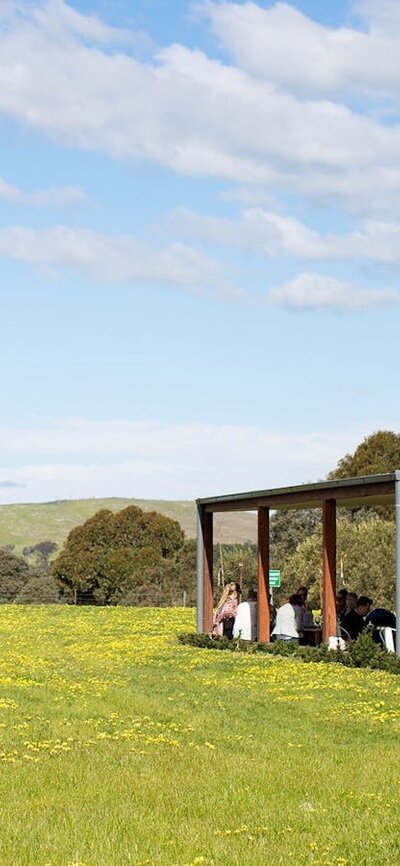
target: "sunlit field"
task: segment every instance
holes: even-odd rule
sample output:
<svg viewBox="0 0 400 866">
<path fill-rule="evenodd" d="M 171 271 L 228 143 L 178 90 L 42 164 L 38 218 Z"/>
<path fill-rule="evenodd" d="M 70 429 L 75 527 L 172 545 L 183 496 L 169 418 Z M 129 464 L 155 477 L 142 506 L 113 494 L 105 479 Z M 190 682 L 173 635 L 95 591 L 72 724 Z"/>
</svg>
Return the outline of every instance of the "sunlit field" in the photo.
<svg viewBox="0 0 400 866">
<path fill-rule="evenodd" d="M 213 866 L 265 866 L 271 864 L 356 866 L 399 863 L 400 825 L 398 804 L 400 793 L 400 679 L 380 672 L 350 670 L 334 665 L 303 664 L 294 660 L 201 650 L 176 644 L 177 632 L 193 628 L 193 610 L 1 606 L 0 611 L 0 688 L 1 780 L 0 866 Z"/>
</svg>

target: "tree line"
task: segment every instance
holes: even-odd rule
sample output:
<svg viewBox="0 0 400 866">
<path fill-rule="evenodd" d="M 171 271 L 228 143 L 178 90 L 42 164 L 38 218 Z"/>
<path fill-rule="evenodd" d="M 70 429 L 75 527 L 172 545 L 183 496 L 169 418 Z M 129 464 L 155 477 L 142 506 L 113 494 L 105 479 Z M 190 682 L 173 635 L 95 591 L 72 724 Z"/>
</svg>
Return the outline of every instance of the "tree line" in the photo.
<svg viewBox="0 0 400 866">
<path fill-rule="evenodd" d="M 193 605 L 196 599 L 196 541 L 186 539 L 179 523 L 156 512 L 145 512 L 133 505 L 116 513 L 104 508 L 70 532 L 61 551 L 53 541 L 45 540 L 24 549 L 19 557 L 10 545 L 0 548 L 0 603 L 61 603 L 146 606 Z M 342 509 L 338 522 L 338 542 L 337 547 L 338 583 L 360 594 L 370 594 L 378 604 L 393 607 L 395 588 L 395 535 L 393 508 Z M 271 567 L 281 569 L 282 587 L 276 596 L 277 602 L 301 583 L 309 586 L 312 605 L 319 607 L 322 534 L 321 516 L 318 509 L 277 511 L 271 516 Z M 400 467 L 400 436 L 390 431 L 379 431 L 363 441 L 353 453 L 345 455 L 327 478 L 331 479 L 390 472 Z M 214 552 L 216 597 L 227 580 L 239 581 L 245 593 L 257 583 L 257 554 L 255 542 L 242 545 L 216 545 Z"/>
</svg>

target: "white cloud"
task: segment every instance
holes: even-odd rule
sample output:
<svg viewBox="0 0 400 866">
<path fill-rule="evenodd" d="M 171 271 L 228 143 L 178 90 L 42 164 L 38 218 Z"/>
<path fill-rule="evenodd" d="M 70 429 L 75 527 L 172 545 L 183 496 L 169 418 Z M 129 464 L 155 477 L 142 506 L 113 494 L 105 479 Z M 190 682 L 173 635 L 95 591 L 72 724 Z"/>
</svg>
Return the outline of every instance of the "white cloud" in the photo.
<svg viewBox="0 0 400 866">
<path fill-rule="evenodd" d="M 363 289 L 353 284 L 324 275 L 312 273 L 301 273 L 292 280 L 274 287 L 268 292 L 267 299 L 268 303 L 288 309 L 307 310 L 328 310 L 342 312 L 357 311 L 370 308 L 391 305 L 400 303 L 400 291 L 393 289 Z"/>
<path fill-rule="evenodd" d="M 239 66 L 255 76 L 294 92 L 312 96 L 363 93 L 366 97 L 388 95 L 398 98 L 400 94 L 400 54 L 398 47 L 400 16 L 398 0 L 367 0 L 358 4 L 359 12 L 363 15 L 368 29 L 364 30 L 341 26 L 334 28 L 316 22 L 291 5 L 279 2 L 265 9 L 253 2 L 241 4 L 228 2 L 206 3 L 202 12 L 209 15 L 214 31 L 232 55 Z"/>
<path fill-rule="evenodd" d="M 373 220 L 362 221 L 355 231 L 340 234 L 328 233 L 324 234 L 308 227 L 297 218 L 266 210 L 261 207 L 244 208 L 238 219 L 215 217 L 199 214 L 186 208 L 178 208 L 168 216 L 167 225 L 174 232 L 208 243 L 221 244 L 248 251 L 261 253 L 267 257 L 276 257 L 287 256 L 319 260 L 350 260 L 359 259 L 391 265 L 400 264 L 400 223 L 391 221 Z"/>
<path fill-rule="evenodd" d="M 85 196 L 84 191 L 76 187 L 64 187 L 43 189 L 28 193 L 9 183 L 0 177 L 0 199 L 19 204 L 46 205 L 53 206 L 74 204 L 83 200 Z"/>
<path fill-rule="evenodd" d="M 21 262 L 45 269 L 72 269 L 96 281 L 137 286 L 177 287 L 193 293 L 211 293 L 224 303 L 261 306 L 269 304 L 292 308 L 352 311 L 398 303 L 399 291 L 391 288 L 369 289 L 315 273 L 302 273 L 288 283 L 270 288 L 265 294 L 240 288 L 238 271 L 235 285 L 232 281 L 234 271 L 192 247 L 176 242 L 155 248 L 130 235 L 104 235 L 88 230 L 63 227 L 36 229 L 15 226 L 0 228 L 0 258 Z M 364 235 L 355 233 L 347 236 L 322 236 L 308 229 L 295 219 L 253 210 L 239 222 L 203 217 L 185 211 L 176 213 L 173 220 L 198 238 L 263 252 L 267 257 L 282 254 L 312 259 L 339 258 L 370 255 L 374 260 L 394 264 L 400 261 L 400 226 L 370 223 Z"/>
<path fill-rule="evenodd" d="M 0 34 L 0 111 L 70 146 L 103 151 L 117 158 L 145 158 L 186 174 L 219 177 L 307 195 L 317 201 L 338 201 L 354 212 L 385 213 L 394 205 L 399 209 L 400 173 L 400 129 L 394 124 L 386 126 L 332 100 L 306 100 L 296 97 L 294 84 L 289 93 L 276 86 L 276 80 L 259 80 L 250 72 L 209 59 L 204 53 L 176 45 L 163 49 L 152 62 L 139 62 L 128 52 L 113 53 L 101 42 L 112 37 L 112 27 L 98 33 L 99 22 L 79 14 L 76 26 L 69 21 L 70 12 L 65 3 L 35 4 L 5 21 Z M 239 5 L 224 3 L 208 5 L 215 23 L 218 15 L 233 16 L 287 16 L 289 7 L 280 5 L 264 11 L 252 4 Z M 280 56 L 283 69 L 294 55 L 306 19 L 292 10 L 294 17 Z M 376 75 L 377 62 L 372 63 L 368 54 L 370 73 Z M 296 82 L 304 65 L 296 63 Z M 352 45 L 347 54 L 352 57 Z"/>
<path fill-rule="evenodd" d="M 355 8 L 364 19 L 369 22 L 371 29 L 380 33 L 388 34 L 393 37 L 395 33 L 400 27 L 400 8 L 398 0 L 379 0 L 379 3 L 374 0 L 356 0 Z"/>
<path fill-rule="evenodd" d="M 362 436 L 362 431 L 331 431 L 327 433 L 284 433 L 248 426 L 219 426 L 211 424 L 164 424 L 157 422 L 90 422 L 69 420 L 35 429 L 0 428 L 0 445 L 13 461 L 12 477 L 15 483 L 26 485 L 23 501 L 40 501 L 51 499 L 98 496 L 123 496 L 155 498 L 188 498 L 244 490 L 266 488 L 316 480 L 326 475 L 342 455 L 355 446 Z M 21 501 L 21 492 L 8 490 L 1 494 L 4 501 Z M 0 468 L 0 475 L 4 476 L 7 470 Z"/>
<path fill-rule="evenodd" d="M 65 41 L 72 35 L 77 35 L 91 42 L 96 42 L 102 44 L 119 44 L 133 41 L 133 34 L 126 30 L 105 25 L 95 14 L 81 14 L 63 0 L 45 0 L 47 2 L 34 4 L 31 13 L 33 19 L 38 25 L 52 40 Z M 16 4 L 13 8 L 21 10 L 24 17 L 29 20 L 29 9 L 24 10 Z"/>
<path fill-rule="evenodd" d="M 126 282 L 136 285 L 166 285 L 183 287 L 193 291 L 224 286 L 224 278 L 217 264 L 203 254 L 183 244 L 175 243 L 157 249 L 129 235 L 104 235 L 90 230 L 62 227 L 38 229 L 17 226 L 0 228 L 0 257 L 43 267 L 68 268 L 76 269 L 97 280 L 113 282 Z"/>
</svg>

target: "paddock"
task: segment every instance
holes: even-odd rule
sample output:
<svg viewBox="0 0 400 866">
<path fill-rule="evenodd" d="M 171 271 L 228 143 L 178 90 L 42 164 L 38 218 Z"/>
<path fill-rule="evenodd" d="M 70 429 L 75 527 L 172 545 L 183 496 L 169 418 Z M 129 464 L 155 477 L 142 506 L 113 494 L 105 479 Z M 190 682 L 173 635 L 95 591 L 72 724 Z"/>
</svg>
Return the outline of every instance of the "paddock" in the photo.
<svg viewBox="0 0 400 866">
<path fill-rule="evenodd" d="M 336 524 L 338 508 L 389 506 L 394 508 L 396 533 L 396 618 L 400 623 L 400 469 L 392 473 L 328 481 L 289 487 L 240 493 L 197 499 L 197 629 L 199 633 L 207 633 L 211 630 L 213 613 L 213 513 L 240 511 L 257 511 L 258 606 L 258 640 L 270 642 L 269 570 L 270 566 L 270 545 L 269 532 L 271 512 L 280 509 L 301 509 L 318 508 L 322 510 L 323 539 L 321 553 L 322 562 L 321 593 L 323 612 L 323 641 L 327 641 L 329 636 L 336 633 Z M 397 653 L 400 657 L 400 641 L 397 641 Z"/>
</svg>

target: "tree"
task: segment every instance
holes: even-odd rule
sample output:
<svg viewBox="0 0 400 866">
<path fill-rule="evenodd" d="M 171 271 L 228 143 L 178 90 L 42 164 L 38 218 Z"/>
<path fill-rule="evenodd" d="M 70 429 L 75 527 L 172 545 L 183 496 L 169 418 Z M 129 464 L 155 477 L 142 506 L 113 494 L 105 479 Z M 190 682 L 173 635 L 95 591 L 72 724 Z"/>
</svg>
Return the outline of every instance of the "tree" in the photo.
<svg viewBox="0 0 400 866">
<path fill-rule="evenodd" d="M 321 522 L 321 514 L 319 509 L 283 509 L 275 512 L 271 517 L 270 530 L 271 556 L 271 567 L 283 569 L 286 561 L 294 552 L 302 542 L 316 531 Z"/>
<path fill-rule="evenodd" d="M 71 599 L 62 594 L 53 577 L 46 575 L 41 576 L 36 574 L 30 577 L 18 594 L 15 599 L 16 603 L 21 604 L 58 604 Z"/>
<path fill-rule="evenodd" d="M 342 516 L 338 521 L 337 550 L 337 561 L 342 564 L 343 574 L 343 585 L 358 594 L 366 594 L 372 597 L 376 606 L 393 607 L 395 599 L 395 529 L 393 520 L 383 520 L 375 516 L 369 520 L 357 523 L 348 521 Z M 285 595 L 295 590 L 300 584 L 308 585 L 311 605 L 320 607 L 320 583 L 322 567 L 322 529 L 319 530 L 303 542 L 286 562 L 282 577 L 282 584 Z"/>
<path fill-rule="evenodd" d="M 338 479 L 356 476 L 365 476 L 393 472 L 400 467 L 400 435 L 390 431 L 379 431 L 367 437 L 363 441 L 356 449 L 354 453 L 345 455 L 339 462 L 336 468 L 327 476 L 331 479 Z"/>
<path fill-rule="evenodd" d="M 28 580 L 30 575 L 29 564 L 22 558 L 17 556 L 6 549 L 0 547 L 0 603 L 13 602 Z"/>
<path fill-rule="evenodd" d="M 152 570 L 153 580 L 167 561 L 169 569 L 176 553 L 184 543 L 184 534 L 179 523 L 155 512 L 146 513 L 136 506 L 130 506 L 115 514 L 106 509 L 99 511 L 82 525 L 75 528 L 71 531 L 62 551 L 53 564 L 53 574 L 61 585 L 69 587 L 73 591 L 75 603 L 115 604 L 138 591 L 138 587 L 144 585 L 143 572 Z"/>
<path fill-rule="evenodd" d="M 41 541 L 34 545 L 24 547 L 22 552 L 24 556 L 31 559 L 37 574 L 46 575 L 50 575 L 51 569 L 50 557 L 58 548 L 58 544 L 49 540 L 44 541 Z"/>
</svg>

